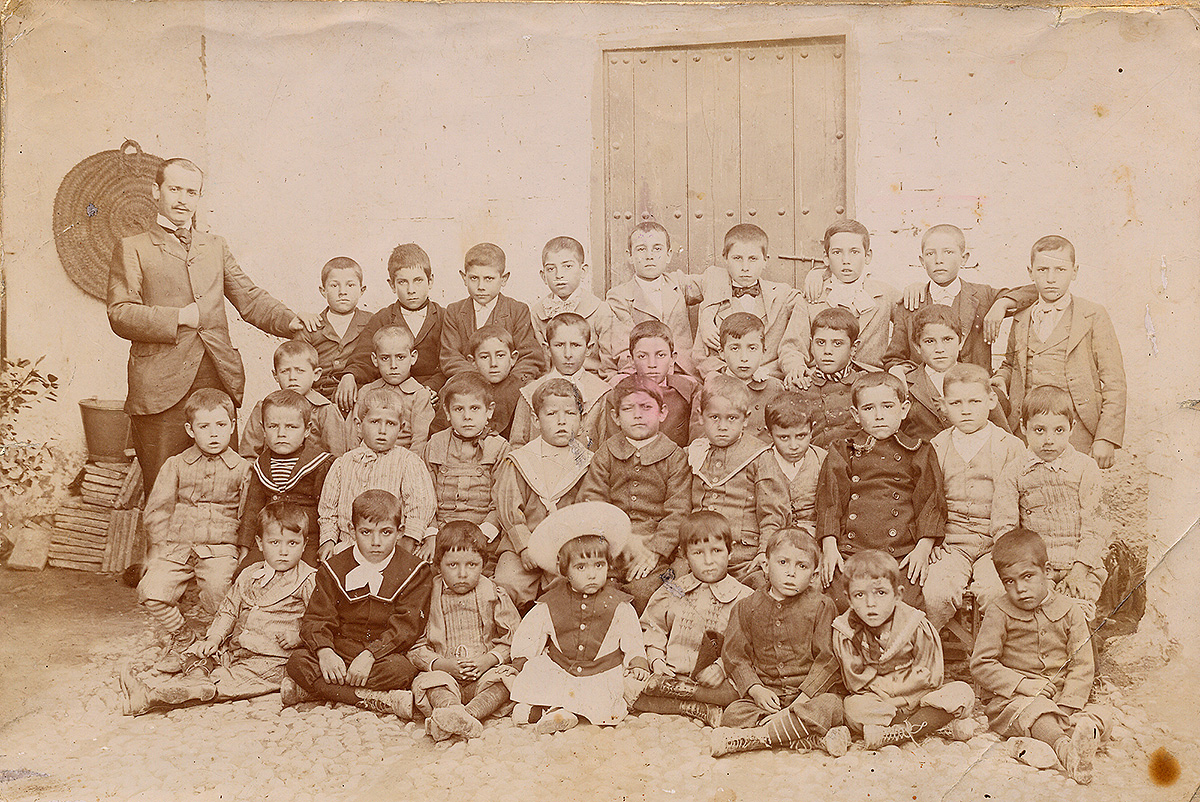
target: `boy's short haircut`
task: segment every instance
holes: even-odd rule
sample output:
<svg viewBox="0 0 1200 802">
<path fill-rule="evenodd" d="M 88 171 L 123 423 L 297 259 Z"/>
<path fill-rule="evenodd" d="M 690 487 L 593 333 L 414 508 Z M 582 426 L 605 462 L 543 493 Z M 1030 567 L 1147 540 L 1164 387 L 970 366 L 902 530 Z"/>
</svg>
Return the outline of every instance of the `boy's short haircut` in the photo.
<svg viewBox="0 0 1200 802">
<path fill-rule="evenodd" d="M 592 341 L 592 334 L 590 325 L 584 317 L 574 312 L 563 312 L 550 319 L 546 325 L 546 337 L 547 343 L 555 336 L 560 328 L 564 326 L 573 326 L 583 334 L 586 344 L 590 345 Z"/>
<path fill-rule="evenodd" d="M 401 351 L 407 352 L 415 349 L 415 341 L 413 335 L 406 327 L 397 325 L 379 327 L 372 336 L 373 352 L 379 354 L 380 342 L 388 338 L 397 338 L 402 344 Z"/>
<path fill-rule="evenodd" d="M 403 519 L 403 509 L 400 500 L 393 494 L 387 491 L 379 489 L 370 489 L 357 496 L 352 503 L 351 518 L 352 526 L 356 528 L 361 522 L 376 523 L 391 523 L 399 528 Z"/>
<path fill-rule="evenodd" d="M 760 247 L 765 258 L 768 251 L 768 237 L 765 231 L 756 225 L 743 223 L 734 226 L 728 230 L 724 238 L 722 257 L 727 257 L 731 247 L 735 244 L 743 244 Z"/>
<path fill-rule="evenodd" d="M 179 157 L 164 160 L 157 169 L 155 182 L 161 188 L 165 179 L 165 172 L 168 167 L 175 166 L 181 166 L 188 170 L 199 174 L 203 184 L 204 173 L 195 163 L 188 159 Z"/>
<path fill-rule="evenodd" d="M 835 306 L 821 310 L 814 318 L 809 328 L 813 332 L 820 328 L 844 332 L 852 342 L 857 341 L 861 331 L 859 322 L 854 313 L 842 306 Z"/>
<path fill-rule="evenodd" d="M 679 549 L 685 557 L 687 548 L 696 543 L 701 543 L 711 540 L 719 540 L 723 541 L 727 549 L 732 551 L 732 529 L 727 519 L 720 513 L 710 510 L 696 510 L 688 515 L 679 526 Z"/>
<path fill-rule="evenodd" d="M 917 346 L 923 333 L 924 328 L 929 325 L 944 325 L 955 333 L 961 342 L 963 335 L 960 322 L 957 316 L 950 307 L 940 304 L 933 304 L 920 308 L 913 316 L 910 335 L 912 344 Z"/>
<path fill-rule="evenodd" d="M 296 533 L 300 535 L 303 540 L 309 537 L 310 519 L 304 507 L 294 502 L 282 498 L 269 503 L 262 508 L 259 514 L 260 532 L 265 532 L 268 523 L 274 523 L 280 526 L 283 531 Z"/>
<path fill-rule="evenodd" d="M 601 535 L 595 534 L 585 534 L 569 540 L 560 547 L 557 557 L 557 564 L 560 574 L 565 577 L 572 559 L 602 557 L 611 561 L 608 540 Z"/>
<path fill-rule="evenodd" d="M 500 247 L 492 243 L 485 242 L 474 245 L 466 253 L 464 259 L 464 271 L 476 266 L 492 267 L 497 270 L 501 276 L 507 274 L 506 259 L 504 252 Z"/>
<path fill-rule="evenodd" d="M 477 329 L 470 338 L 468 345 L 468 351 L 473 357 L 486 340 L 498 339 L 510 352 L 516 350 L 512 334 L 508 329 L 495 324 L 487 324 Z"/>
<path fill-rule="evenodd" d="M 805 400 L 798 392 L 786 391 L 777 394 L 766 406 L 764 414 L 765 424 L 769 431 L 777 429 L 789 429 L 803 427 L 811 428 L 812 422 Z"/>
<path fill-rule="evenodd" d="M 487 541 L 479 526 L 469 521 L 461 520 L 455 520 L 447 523 L 439 530 L 436 536 L 434 556 L 434 565 L 439 564 L 445 554 L 451 551 L 469 551 L 477 553 L 481 558 L 486 558 Z"/>
<path fill-rule="evenodd" d="M 809 555 L 814 561 L 814 568 L 820 557 L 820 549 L 814 537 L 804 530 L 793 528 L 782 528 L 773 533 L 768 540 L 764 553 L 769 557 L 774 551 L 784 545 L 789 545 Z"/>
<path fill-rule="evenodd" d="M 547 257 L 551 254 L 566 251 L 574 255 L 581 265 L 585 262 L 585 255 L 583 247 L 576 239 L 566 236 L 559 236 L 553 238 L 547 242 L 542 251 L 542 264 L 545 264 Z"/>
<path fill-rule="evenodd" d="M 1074 407 L 1069 391 L 1050 385 L 1039 385 L 1028 392 L 1022 401 L 1021 418 L 1022 423 L 1026 423 L 1034 416 L 1040 414 L 1048 414 L 1064 416 L 1072 423 L 1075 418 Z"/>
<path fill-rule="evenodd" d="M 670 249 L 670 235 L 667 229 L 659 223 L 654 221 L 647 221 L 639 224 L 632 229 L 629 234 L 627 240 L 627 251 L 632 254 L 632 240 L 635 234 L 639 233 L 643 234 L 656 233 L 660 233 L 665 237 L 668 250 Z"/>
<path fill-rule="evenodd" d="M 565 378 L 553 378 L 542 383 L 534 392 L 532 396 L 532 405 L 535 415 L 540 412 L 546 400 L 551 397 L 561 397 L 573 399 L 580 414 L 583 414 L 583 399 L 579 389 L 575 385 Z"/>
<path fill-rule="evenodd" d="M 200 388 L 189 395 L 185 404 L 185 418 L 190 424 L 194 419 L 195 415 L 201 411 L 210 411 L 223 408 L 229 416 L 231 421 L 235 420 L 236 411 L 233 402 L 227 393 L 213 388 Z"/>
<path fill-rule="evenodd" d="M 1020 527 L 1015 527 L 997 538 L 990 553 L 997 572 L 1022 562 L 1031 562 L 1040 567 L 1045 567 L 1048 563 L 1048 555 L 1044 540 L 1039 533 Z"/>
<path fill-rule="evenodd" d="M 929 237 L 936 233 L 948 234 L 954 237 L 961 251 L 966 252 L 966 241 L 964 232 L 957 226 L 950 224 L 939 224 L 931 227 L 922 235 L 921 244 L 922 252 Z"/>
<path fill-rule="evenodd" d="M 358 406 L 360 414 L 365 418 L 371 411 L 378 409 L 385 409 L 394 411 L 403 418 L 402 400 L 396 392 L 388 387 L 378 387 L 367 391 L 359 397 Z"/>
<path fill-rule="evenodd" d="M 269 411 L 277 408 L 290 409 L 299 412 L 305 427 L 310 423 L 313 411 L 313 404 L 294 390 L 277 390 L 267 395 L 262 402 L 261 409 L 264 422 Z"/>
<path fill-rule="evenodd" d="M 954 384 L 969 384 L 973 383 L 981 385 L 988 394 L 993 392 L 987 370 L 977 364 L 960 362 L 955 364 L 946 371 L 943 377 L 943 396 L 947 388 Z"/>
<path fill-rule="evenodd" d="M 745 312 L 737 312 L 724 317 L 719 330 L 719 342 L 722 349 L 726 343 L 727 339 L 731 337 L 740 339 L 754 332 L 764 335 L 765 329 L 762 319 L 756 315 Z"/>
<path fill-rule="evenodd" d="M 451 377 L 442 388 L 440 396 L 447 410 L 455 398 L 465 396 L 478 398 L 482 400 L 485 407 L 494 403 L 494 393 L 491 385 L 481 374 L 474 372 L 464 372 Z"/>
<path fill-rule="evenodd" d="M 417 243 L 405 243 L 394 248 L 389 258 L 387 267 L 390 280 L 394 281 L 396 274 L 401 270 L 409 268 L 419 268 L 426 274 L 427 278 L 432 279 L 432 271 L 429 256 Z"/>
<path fill-rule="evenodd" d="M 319 355 L 316 349 L 309 343 L 303 340 L 287 340 L 280 344 L 275 351 L 273 357 L 273 366 L 276 371 L 279 369 L 281 361 L 286 358 L 296 358 L 303 357 L 307 359 L 311 367 L 315 369 L 319 366 Z"/>
<path fill-rule="evenodd" d="M 861 223 L 855 220 L 837 220 L 826 229 L 823 240 L 824 252 L 828 255 L 831 237 L 839 233 L 851 233 L 859 235 L 862 239 L 864 251 L 870 251 L 870 236 L 866 227 Z"/>
<path fill-rule="evenodd" d="M 636 393 L 644 393 L 653 398 L 658 405 L 660 410 L 664 408 L 665 404 L 661 388 L 656 382 L 644 376 L 635 374 L 624 378 L 615 386 L 611 393 L 611 407 L 614 413 L 620 409 L 621 402 L 627 397 Z"/>
<path fill-rule="evenodd" d="M 669 327 L 661 321 L 656 319 L 650 319 L 637 324 L 632 329 L 629 336 L 629 348 L 631 355 L 638 342 L 643 339 L 655 338 L 664 340 L 674 353 L 675 346 L 672 333 Z"/>
<path fill-rule="evenodd" d="M 321 272 L 321 282 L 323 286 L 327 280 L 330 274 L 335 270 L 352 270 L 361 285 L 363 281 L 363 272 L 360 265 L 353 259 L 349 257 L 335 257 L 323 265 Z"/>
<path fill-rule="evenodd" d="M 874 387 L 886 386 L 893 389 L 899 402 L 904 404 L 908 399 L 908 393 L 906 383 L 892 374 L 884 371 L 873 370 L 858 377 L 852 385 L 852 405 L 857 406 L 859 397 L 862 391 Z"/>
<path fill-rule="evenodd" d="M 1031 263 L 1038 253 L 1055 252 L 1065 252 L 1069 257 L 1070 263 L 1075 264 L 1075 250 L 1073 244 L 1065 238 L 1057 235 L 1051 235 L 1040 238 L 1032 247 L 1031 252 Z"/>
<path fill-rule="evenodd" d="M 723 374 L 713 374 L 704 384 L 701 393 L 701 412 L 706 411 L 714 398 L 724 398 L 744 414 L 748 412 L 751 400 L 748 388 L 744 382 L 734 377 Z"/>
<path fill-rule="evenodd" d="M 850 582 L 857 580 L 887 579 L 891 583 L 893 590 L 899 590 L 901 584 L 899 563 L 892 555 L 880 550 L 866 550 L 854 554 L 846 559 L 843 568 L 844 577 L 848 588 Z"/>
</svg>

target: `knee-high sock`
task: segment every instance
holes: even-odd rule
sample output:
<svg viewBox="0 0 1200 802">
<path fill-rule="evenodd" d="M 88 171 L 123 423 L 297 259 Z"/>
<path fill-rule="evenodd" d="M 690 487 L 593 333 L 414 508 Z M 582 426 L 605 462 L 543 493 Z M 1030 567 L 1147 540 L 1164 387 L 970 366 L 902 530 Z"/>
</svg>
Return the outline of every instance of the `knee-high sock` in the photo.
<svg viewBox="0 0 1200 802">
<path fill-rule="evenodd" d="M 471 701 L 466 704 L 466 711 L 476 719 L 481 721 L 487 716 L 493 713 L 509 699 L 509 690 L 503 683 L 496 683 L 481 690 Z"/>
<path fill-rule="evenodd" d="M 175 633 L 185 625 L 184 619 L 177 606 L 165 602 L 154 600 L 146 600 L 144 605 L 155 621 L 169 633 Z"/>
</svg>

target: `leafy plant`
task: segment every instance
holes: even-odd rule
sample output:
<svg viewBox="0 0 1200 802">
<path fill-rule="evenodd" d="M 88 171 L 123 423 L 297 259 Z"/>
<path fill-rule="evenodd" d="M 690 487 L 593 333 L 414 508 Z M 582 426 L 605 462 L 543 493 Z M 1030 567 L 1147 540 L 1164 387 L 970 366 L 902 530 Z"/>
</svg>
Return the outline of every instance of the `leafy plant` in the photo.
<svg viewBox="0 0 1200 802">
<path fill-rule="evenodd" d="M 47 506 L 56 491 L 54 475 L 59 469 L 59 461 L 48 442 L 22 438 L 17 432 L 17 419 L 22 411 L 42 402 L 57 400 L 58 377 L 39 371 L 40 359 L 32 361 L 25 359 L 5 362 L 0 373 L 0 507 L 10 520 L 21 507 L 30 515 L 46 514 L 52 511 L 52 506 Z"/>
</svg>

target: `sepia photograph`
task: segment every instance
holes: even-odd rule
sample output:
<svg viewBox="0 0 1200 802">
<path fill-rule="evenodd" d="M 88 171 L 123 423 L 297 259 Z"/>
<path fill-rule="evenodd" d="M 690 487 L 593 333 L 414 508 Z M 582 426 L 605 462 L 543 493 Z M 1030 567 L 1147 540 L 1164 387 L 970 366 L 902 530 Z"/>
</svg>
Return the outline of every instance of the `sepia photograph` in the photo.
<svg viewBox="0 0 1200 802">
<path fill-rule="evenodd" d="M 0 19 L 0 786 L 4 802 L 233 800 L 495 802 L 1147 800 L 1188 802 L 1200 795 L 1200 143 L 1200 14 L 1192 8 L 772 3 L 437 2 L 232 0 L 6 0 Z"/>
</svg>

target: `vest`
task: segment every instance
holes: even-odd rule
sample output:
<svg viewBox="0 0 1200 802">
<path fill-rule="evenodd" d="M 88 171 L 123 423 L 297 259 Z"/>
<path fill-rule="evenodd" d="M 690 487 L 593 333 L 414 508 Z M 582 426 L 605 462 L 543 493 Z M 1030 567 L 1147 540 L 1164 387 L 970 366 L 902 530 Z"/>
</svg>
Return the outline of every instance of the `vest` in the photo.
<svg viewBox="0 0 1200 802">
<path fill-rule="evenodd" d="M 991 441 L 984 444 L 969 463 L 963 460 L 952 440 L 947 448 L 943 468 L 943 474 L 948 510 L 946 544 L 960 545 L 977 542 L 978 537 L 988 537 L 994 486 L 997 470 L 993 458 L 994 449 Z"/>
<path fill-rule="evenodd" d="M 1030 389 L 1042 385 L 1049 385 L 1067 390 L 1067 368 L 1069 325 L 1072 311 L 1069 306 L 1063 313 L 1047 341 L 1043 342 L 1036 332 L 1036 328 L 1031 321 L 1029 328 L 1029 345 L 1026 388 Z"/>
</svg>

